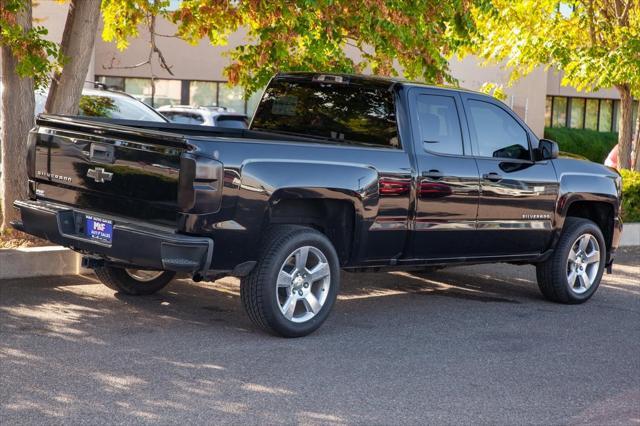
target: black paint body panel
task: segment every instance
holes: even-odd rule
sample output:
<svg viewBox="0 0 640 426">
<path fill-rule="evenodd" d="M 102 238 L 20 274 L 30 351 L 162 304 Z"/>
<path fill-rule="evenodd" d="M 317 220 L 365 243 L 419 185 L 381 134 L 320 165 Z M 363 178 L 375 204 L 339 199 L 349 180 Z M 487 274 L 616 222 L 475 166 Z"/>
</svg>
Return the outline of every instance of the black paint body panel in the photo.
<svg viewBox="0 0 640 426">
<path fill-rule="evenodd" d="M 125 218 L 133 222 L 168 227 L 177 235 L 204 237 L 216 242 L 210 269 L 229 271 L 239 264 L 257 260 L 259 243 L 276 207 L 290 200 L 331 200 L 348 207 L 353 230 L 347 253 L 341 260 L 345 268 L 496 261 L 536 262 L 553 249 L 571 202 L 589 200 L 611 204 L 613 229 L 609 253 L 614 253 L 621 233 L 619 175 L 599 164 L 561 158 L 547 161 L 506 161 L 478 156 L 465 116 L 466 98 L 478 98 L 506 108 L 501 102 L 482 95 L 388 80 L 387 85 L 394 95 L 400 147 L 377 147 L 341 144 L 242 129 L 204 128 L 199 126 L 48 116 L 42 116 L 37 121 L 34 165 L 30 173 L 33 199 Z M 416 136 L 412 115 L 415 90 L 430 93 L 443 93 L 456 98 L 465 148 L 464 156 L 445 156 L 425 152 Z M 195 166 L 186 171 L 184 158 L 202 158 L 220 169 L 205 182 L 194 182 Z M 113 175 L 110 181 L 97 182 L 86 174 L 97 167 Z M 538 139 L 514 113 L 508 111 L 527 131 L 532 151 L 537 148 Z M 212 207 L 184 210 L 195 199 L 205 200 Z M 495 182 L 482 178 L 486 173 L 499 173 L 502 180 Z M 430 170 L 441 171 L 444 177 L 433 179 L 428 176 Z M 366 85 L 367 77 L 351 77 Z"/>
</svg>

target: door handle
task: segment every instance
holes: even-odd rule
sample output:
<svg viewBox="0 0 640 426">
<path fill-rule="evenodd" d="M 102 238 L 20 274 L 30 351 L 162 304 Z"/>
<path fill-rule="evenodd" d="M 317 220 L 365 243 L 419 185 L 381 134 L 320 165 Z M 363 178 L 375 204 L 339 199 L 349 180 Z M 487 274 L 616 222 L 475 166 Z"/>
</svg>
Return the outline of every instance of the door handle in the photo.
<svg viewBox="0 0 640 426">
<path fill-rule="evenodd" d="M 438 170 L 433 169 L 431 170 L 422 172 L 422 176 L 428 178 L 438 180 L 445 176 Z"/>
<path fill-rule="evenodd" d="M 495 182 L 502 180 L 502 178 L 500 174 L 493 172 L 489 172 L 491 173 L 486 173 L 482 175 L 483 179 L 484 179 Z"/>
</svg>

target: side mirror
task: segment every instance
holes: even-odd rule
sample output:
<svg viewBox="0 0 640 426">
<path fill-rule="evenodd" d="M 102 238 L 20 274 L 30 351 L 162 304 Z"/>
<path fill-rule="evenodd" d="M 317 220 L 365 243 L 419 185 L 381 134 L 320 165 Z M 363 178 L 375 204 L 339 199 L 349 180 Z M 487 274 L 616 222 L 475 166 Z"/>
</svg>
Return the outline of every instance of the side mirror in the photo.
<svg viewBox="0 0 640 426">
<path fill-rule="evenodd" d="M 559 149 L 558 144 L 554 141 L 546 139 L 541 139 L 536 150 L 536 160 L 538 161 L 549 160 L 557 158 L 559 153 Z"/>
</svg>

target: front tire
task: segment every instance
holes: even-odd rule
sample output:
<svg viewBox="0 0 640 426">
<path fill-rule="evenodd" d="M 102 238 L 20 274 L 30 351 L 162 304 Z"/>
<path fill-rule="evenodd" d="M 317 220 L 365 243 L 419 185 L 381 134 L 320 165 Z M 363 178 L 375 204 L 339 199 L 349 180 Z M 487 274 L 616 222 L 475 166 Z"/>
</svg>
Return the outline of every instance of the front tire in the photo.
<svg viewBox="0 0 640 426">
<path fill-rule="evenodd" d="M 606 258 L 606 245 L 600 228 L 592 221 L 583 218 L 569 217 L 565 221 L 561 237 L 551 257 L 544 262 L 537 265 L 536 269 L 538 285 L 544 297 L 550 301 L 568 304 L 578 304 L 587 301 L 596 291 L 603 275 Z"/>
<path fill-rule="evenodd" d="M 260 260 L 250 275 L 241 280 L 241 297 L 245 310 L 253 323 L 267 332 L 285 337 L 299 337 L 307 335 L 318 329 L 327 318 L 338 294 L 340 282 L 340 268 L 337 254 L 329 239 L 321 233 L 311 228 L 299 226 L 280 226 L 273 229 L 263 243 Z"/>
<path fill-rule="evenodd" d="M 160 290 L 173 280 L 176 274 L 170 271 L 150 271 L 134 269 L 128 269 L 110 266 L 103 266 L 95 269 L 94 271 L 99 280 L 108 287 L 116 291 L 129 295 L 148 295 L 153 294 Z"/>
</svg>

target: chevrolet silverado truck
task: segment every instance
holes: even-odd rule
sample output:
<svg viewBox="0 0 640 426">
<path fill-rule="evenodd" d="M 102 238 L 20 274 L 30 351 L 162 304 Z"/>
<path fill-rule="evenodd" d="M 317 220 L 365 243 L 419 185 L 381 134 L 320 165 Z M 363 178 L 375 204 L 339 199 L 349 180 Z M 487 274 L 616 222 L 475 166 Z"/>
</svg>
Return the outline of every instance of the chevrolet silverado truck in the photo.
<svg viewBox="0 0 640 426">
<path fill-rule="evenodd" d="M 248 129 L 216 128 L 181 124 L 41 115 L 28 138 L 29 198 L 15 202 L 22 215 L 14 228 L 74 249 L 105 285 L 124 294 L 147 295 L 164 288 L 179 272 L 195 279 L 213 281 L 225 275 L 240 277 L 241 302 L 253 323 L 269 332 L 286 337 L 305 336 L 318 328 L 328 317 L 340 288 L 340 269 L 355 271 L 438 268 L 449 265 L 495 262 L 536 265 L 538 286 L 546 300 L 571 304 L 586 302 L 595 292 L 605 269 L 610 271 L 622 229 L 620 216 L 621 178 L 616 172 L 600 164 L 560 156 L 555 142 L 538 138 L 503 102 L 479 93 L 383 78 L 311 73 L 276 74 L 266 89 Z"/>
</svg>

